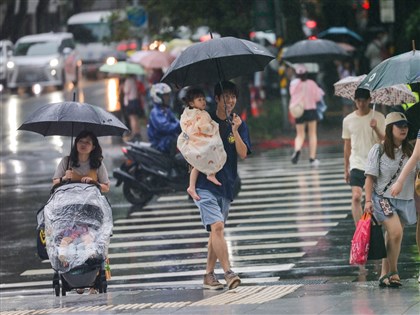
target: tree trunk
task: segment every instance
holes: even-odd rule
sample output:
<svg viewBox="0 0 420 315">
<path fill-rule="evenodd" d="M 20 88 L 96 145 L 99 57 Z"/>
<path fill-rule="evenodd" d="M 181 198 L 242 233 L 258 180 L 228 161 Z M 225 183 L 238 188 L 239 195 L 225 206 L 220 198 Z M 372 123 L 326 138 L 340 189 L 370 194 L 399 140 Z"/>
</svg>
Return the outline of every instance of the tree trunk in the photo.
<svg viewBox="0 0 420 315">
<path fill-rule="evenodd" d="M 49 0 L 39 0 L 39 2 L 36 11 L 36 21 L 37 33 L 41 33 L 53 31 L 55 30 L 54 26 L 56 21 L 55 16 L 56 18 L 57 14 L 54 16 L 49 16 L 48 8 L 49 6 Z"/>
<path fill-rule="evenodd" d="M 13 37 L 14 27 L 12 26 L 16 25 L 14 23 L 15 17 L 14 13 L 15 7 L 15 0 L 7 0 L 6 5 L 6 12 L 4 20 L 0 30 L 0 38 L 5 39 L 11 39 L 14 43 L 16 39 L 17 38 Z"/>
</svg>

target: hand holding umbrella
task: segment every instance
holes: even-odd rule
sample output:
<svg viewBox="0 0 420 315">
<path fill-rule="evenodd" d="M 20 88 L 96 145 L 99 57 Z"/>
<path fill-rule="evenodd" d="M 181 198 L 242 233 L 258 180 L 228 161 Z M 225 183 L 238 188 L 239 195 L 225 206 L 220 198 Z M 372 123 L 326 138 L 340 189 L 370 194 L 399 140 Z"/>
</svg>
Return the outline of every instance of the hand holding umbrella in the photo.
<svg viewBox="0 0 420 315">
<path fill-rule="evenodd" d="M 224 81 L 263 70 L 268 63 L 275 58 L 266 48 L 250 41 L 231 37 L 224 37 L 209 40 L 204 42 L 194 44 L 186 48 L 175 60 L 171 65 L 163 77 L 161 81 L 167 83 L 171 83 L 181 87 L 190 85 L 207 83 L 211 84 Z"/>
</svg>

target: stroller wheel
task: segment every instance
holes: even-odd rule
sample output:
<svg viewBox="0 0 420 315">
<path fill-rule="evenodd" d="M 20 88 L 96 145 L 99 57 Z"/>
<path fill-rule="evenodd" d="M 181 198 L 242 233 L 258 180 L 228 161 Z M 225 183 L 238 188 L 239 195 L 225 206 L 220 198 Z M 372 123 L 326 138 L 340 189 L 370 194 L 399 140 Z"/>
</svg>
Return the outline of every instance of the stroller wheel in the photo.
<svg viewBox="0 0 420 315">
<path fill-rule="evenodd" d="M 67 282 L 63 276 L 61 276 L 61 292 L 62 296 L 66 296 L 66 292 L 68 291 L 68 286 Z"/>
<path fill-rule="evenodd" d="M 53 284 L 52 286 L 54 290 L 56 296 L 60 296 L 60 285 L 58 272 L 54 272 L 53 279 Z"/>
<path fill-rule="evenodd" d="M 55 294 L 57 297 L 60 296 L 60 286 L 59 284 L 55 284 L 54 287 Z"/>
</svg>

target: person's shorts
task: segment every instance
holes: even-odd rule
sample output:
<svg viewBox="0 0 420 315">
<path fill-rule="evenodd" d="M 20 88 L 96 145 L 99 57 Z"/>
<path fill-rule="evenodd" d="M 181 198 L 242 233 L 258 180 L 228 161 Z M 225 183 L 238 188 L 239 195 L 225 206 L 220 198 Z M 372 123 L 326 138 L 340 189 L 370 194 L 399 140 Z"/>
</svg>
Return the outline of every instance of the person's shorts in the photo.
<svg viewBox="0 0 420 315">
<path fill-rule="evenodd" d="M 143 117 L 144 115 L 144 111 L 140 104 L 139 100 L 135 99 L 136 100 L 131 100 L 129 101 L 127 106 L 124 109 L 125 113 L 128 115 L 136 115 L 140 117 Z"/>
<path fill-rule="evenodd" d="M 230 200 L 226 198 L 220 196 L 216 196 L 208 190 L 200 189 L 196 189 L 197 194 L 200 196 L 200 200 L 194 200 L 200 211 L 201 219 L 202 223 L 208 232 L 212 231 L 211 230 L 211 225 L 217 222 L 222 222 L 226 223 L 229 211 L 230 205 Z"/>
<path fill-rule="evenodd" d="M 415 204 L 414 199 L 409 200 L 405 200 L 393 198 L 387 198 L 391 206 L 393 213 L 397 214 L 403 224 L 408 225 L 415 224 L 417 221 L 416 215 Z M 388 216 L 387 217 L 384 213 L 379 203 L 380 196 L 373 192 L 372 197 L 372 201 L 374 210 L 373 213 L 378 222 L 383 222 L 395 214 Z"/>
<path fill-rule="evenodd" d="M 353 169 L 351 170 L 350 171 L 350 186 L 356 186 L 362 188 L 364 187 L 366 178 L 364 173 L 365 173 L 364 171 L 357 169 Z"/>
<path fill-rule="evenodd" d="M 304 110 L 304 111 L 303 115 L 299 118 L 298 117 L 295 121 L 296 124 L 302 124 L 306 122 L 315 121 L 319 120 L 318 119 L 317 109 L 312 109 L 310 110 Z"/>
</svg>

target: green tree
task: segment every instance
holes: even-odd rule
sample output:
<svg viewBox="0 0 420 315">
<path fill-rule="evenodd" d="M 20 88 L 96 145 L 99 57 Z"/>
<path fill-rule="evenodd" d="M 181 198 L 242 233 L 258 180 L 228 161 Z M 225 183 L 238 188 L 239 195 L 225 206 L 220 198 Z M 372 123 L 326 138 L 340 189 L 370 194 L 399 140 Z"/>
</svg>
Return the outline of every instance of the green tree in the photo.
<svg viewBox="0 0 420 315">
<path fill-rule="evenodd" d="M 416 41 L 416 49 L 419 50 L 420 48 L 420 8 L 416 9 L 418 10 L 413 11 L 406 21 L 405 24 L 405 29 L 404 36 L 406 40 L 406 43 L 410 43 L 411 39 Z"/>
<path fill-rule="evenodd" d="M 208 26 L 212 31 L 222 34 L 222 36 L 233 36 L 243 38 L 248 38 L 248 34 L 252 27 L 252 15 L 253 1 L 247 0 L 232 0 L 228 1 L 224 0 L 181 0 L 175 1 L 157 0 L 151 1 L 143 1 L 142 3 L 149 14 L 149 27 L 152 34 L 159 34 L 162 25 L 161 20 L 157 17 L 164 17 L 174 29 L 183 25 L 191 27 L 193 29 L 199 26 L 204 25 Z"/>
</svg>

